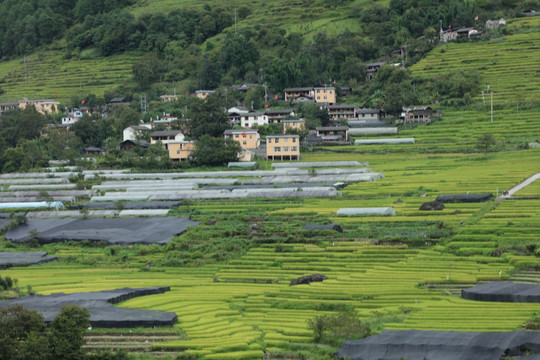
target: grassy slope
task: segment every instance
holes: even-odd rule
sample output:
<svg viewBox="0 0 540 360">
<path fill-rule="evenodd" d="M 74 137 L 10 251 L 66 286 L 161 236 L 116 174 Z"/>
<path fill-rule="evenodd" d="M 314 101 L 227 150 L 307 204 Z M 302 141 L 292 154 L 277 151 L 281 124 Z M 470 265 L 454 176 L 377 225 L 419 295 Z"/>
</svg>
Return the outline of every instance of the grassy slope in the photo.
<svg viewBox="0 0 540 360">
<path fill-rule="evenodd" d="M 102 95 L 105 90 L 115 87 L 131 79 L 131 69 L 141 54 L 135 53 L 128 53 L 106 58 L 96 56 L 93 50 L 89 49 L 82 52 L 81 59 L 62 59 L 64 52 L 60 50 L 48 50 L 35 53 L 27 57 L 30 76 L 25 79 L 24 63 L 22 59 L 0 62 L 0 87 L 6 91 L 0 97 L 0 102 L 13 101 L 26 97 L 30 99 L 43 98 L 52 98 L 66 103 L 74 93 L 84 95 L 91 93 Z M 354 32 L 360 29 L 359 22 L 351 17 L 351 7 L 364 5 L 367 0 L 357 0 L 344 6 L 328 8 L 323 0 L 312 2 L 279 0 L 270 2 L 238 0 L 222 2 L 229 8 L 238 8 L 246 5 L 253 13 L 237 23 L 239 28 L 259 26 L 285 29 L 289 32 L 300 32 L 309 39 L 319 32 L 324 32 L 333 35 L 349 30 Z M 169 12 L 175 9 L 202 6 L 206 3 L 216 4 L 210 1 L 183 0 L 185 1 L 155 0 L 136 3 L 131 9 L 132 13 L 137 16 L 155 12 Z M 219 43 L 223 36 L 219 35 L 211 41 Z M 62 48 L 61 41 L 50 48 Z"/>
</svg>

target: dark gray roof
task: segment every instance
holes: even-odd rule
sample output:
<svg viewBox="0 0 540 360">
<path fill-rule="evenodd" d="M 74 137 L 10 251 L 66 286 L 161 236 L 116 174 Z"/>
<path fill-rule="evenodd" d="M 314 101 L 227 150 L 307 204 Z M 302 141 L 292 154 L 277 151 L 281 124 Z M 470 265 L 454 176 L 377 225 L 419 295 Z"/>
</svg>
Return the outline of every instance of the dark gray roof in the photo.
<svg viewBox="0 0 540 360">
<path fill-rule="evenodd" d="M 254 129 L 228 129 L 224 131 L 224 133 L 225 135 L 241 133 L 258 133 L 258 130 Z"/>
<path fill-rule="evenodd" d="M 368 67 L 377 67 L 377 66 L 379 67 L 387 63 L 385 62 L 375 62 L 373 63 L 369 63 L 365 65 Z"/>
<path fill-rule="evenodd" d="M 296 92 L 309 91 L 313 90 L 313 87 L 297 87 L 293 88 L 288 88 L 284 89 L 284 92 Z"/>
<path fill-rule="evenodd" d="M 402 110 L 407 111 L 421 111 L 432 110 L 431 107 L 427 106 L 422 106 L 424 107 L 419 107 L 405 108 Z"/>
<path fill-rule="evenodd" d="M 265 112 L 251 111 L 247 113 L 243 113 L 239 115 L 243 117 L 248 116 L 256 116 L 265 115 Z"/>
<path fill-rule="evenodd" d="M 265 137 L 268 138 L 288 138 L 292 137 L 295 138 L 299 138 L 299 135 L 269 135 Z"/>
<path fill-rule="evenodd" d="M 319 131 L 344 131 L 349 130 L 349 127 L 347 126 L 337 126 L 333 127 L 316 127 L 316 130 Z"/>
<path fill-rule="evenodd" d="M 151 137 L 162 136 L 175 136 L 181 133 L 181 131 L 179 130 L 176 130 L 172 131 L 156 131 L 152 133 L 151 132 Z"/>
<path fill-rule="evenodd" d="M 366 109 L 362 108 L 357 110 L 357 113 L 362 114 L 374 114 L 379 113 L 382 111 L 379 109 Z"/>
<path fill-rule="evenodd" d="M 121 103 L 126 101 L 126 98 L 124 97 L 115 97 L 117 98 L 113 98 L 107 103 L 111 104 L 116 103 Z"/>
<path fill-rule="evenodd" d="M 289 114 L 293 112 L 293 110 L 291 109 L 269 109 L 265 111 L 265 114 L 269 114 L 267 115 L 273 114 L 277 115 L 282 114 Z"/>
<path fill-rule="evenodd" d="M 121 145 L 123 144 L 132 143 L 132 144 L 140 146 L 146 148 L 150 145 L 149 144 L 147 141 L 143 140 L 131 140 L 129 139 L 122 142 Z"/>
<path fill-rule="evenodd" d="M 147 127 L 143 126 L 136 125 L 132 125 L 128 127 L 138 130 L 145 131 L 150 131 L 151 129 Z"/>
<path fill-rule="evenodd" d="M 328 105 L 327 108 L 330 109 L 354 109 L 358 106 L 354 105 L 341 104 L 339 105 Z"/>
</svg>

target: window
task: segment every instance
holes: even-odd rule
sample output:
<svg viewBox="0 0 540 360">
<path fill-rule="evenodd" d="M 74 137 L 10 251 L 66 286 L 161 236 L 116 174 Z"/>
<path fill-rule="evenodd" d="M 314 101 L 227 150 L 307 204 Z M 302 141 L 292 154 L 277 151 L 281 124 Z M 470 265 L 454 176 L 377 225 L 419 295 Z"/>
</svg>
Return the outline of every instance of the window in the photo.
<svg viewBox="0 0 540 360">
<path fill-rule="evenodd" d="M 279 138 L 275 138 L 275 143 L 279 143 Z"/>
<path fill-rule="evenodd" d="M 281 152 L 281 148 L 279 147 L 274 147 L 274 152 Z"/>
<path fill-rule="evenodd" d="M 289 147 L 283 147 L 283 152 L 288 152 L 289 151 Z"/>
<path fill-rule="evenodd" d="M 180 150 L 177 150 L 177 154 L 180 154 Z"/>
<path fill-rule="evenodd" d="M 297 151 L 297 147 L 291 147 L 291 152 L 296 152 Z"/>
<path fill-rule="evenodd" d="M 252 139 L 252 135 L 250 135 L 249 138 Z"/>
<path fill-rule="evenodd" d="M 271 141 L 272 139 L 271 138 L 267 138 L 267 142 L 269 143 L 273 142 Z"/>
<path fill-rule="evenodd" d="M 296 142 L 296 138 L 292 138 L 292 142 L 295 143 Z"/>
<path fill-rule="evenodd" d="M 235 138 L 239 138 L 239 134 L 235 134 Z"/>
<path fill-rule="evenodd" d="M 248 143 L 245 141 L 243 141 L 243 145 L 246 145 Z"/>
</svg>

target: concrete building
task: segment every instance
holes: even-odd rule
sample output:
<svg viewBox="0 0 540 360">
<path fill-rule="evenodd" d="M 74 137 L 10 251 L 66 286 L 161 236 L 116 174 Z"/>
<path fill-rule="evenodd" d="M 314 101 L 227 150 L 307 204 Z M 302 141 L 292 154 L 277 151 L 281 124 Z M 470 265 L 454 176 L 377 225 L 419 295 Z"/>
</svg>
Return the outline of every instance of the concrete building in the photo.
<svg viewBox="0 0 540 360">
<path fill-rule="evenodd" d="M 241 130 L 229 129 L 230 130 L 225 130 L 224 135 L 224 139 L 231 139 L 239 143 L 243 150 L 252 150 L 256 149 L 260 147 L 260 136 L 258 130 L 242 129 Z"/>
<path fill-rule="evenodd" d="M 300 137 L 297 135 L 273 135 L 266 137 L 266 155 L 268 160 L 299 160 L 300 156 Z"/>
</svg>

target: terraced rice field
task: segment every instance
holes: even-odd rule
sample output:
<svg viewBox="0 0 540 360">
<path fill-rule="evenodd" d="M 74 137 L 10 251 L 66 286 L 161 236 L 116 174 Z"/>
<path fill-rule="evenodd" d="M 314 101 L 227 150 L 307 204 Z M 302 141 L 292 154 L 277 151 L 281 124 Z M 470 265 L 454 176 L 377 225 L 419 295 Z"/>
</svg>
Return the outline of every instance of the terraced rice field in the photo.
<svg viewBox="0 0 540 360">
<path fill-rule="evenodd" d="M 54 99 L 63 103 L 68 102 L 73 95 L 85 96 L 91 93 L 101 95 L 107 90 L 116 88 L 120 84 L 130 80 L 132 76 L 132 66 L 138 59 L 138 54 L 130 53 L 103 58 L 95 58 L 91 57 L 79 59 L 73 58 L 68 60 L 62 59 L 63 53 L 59 51 L 49 51 L 29 56 L 26 65 L 28 74 L 25 81 L 25 65 L 22 59 L 12 60 L 2 63 L 0 67 L 0 86 L 5 91 L 0 97 L 0 102 L 21 100 L 25 97 L 29 99 Z"/>
<path fill-rule="evenodd" d="M 465 43 L 448 43 L 433 50 L 425 58 L 411 68 L 413 75 L 417 77 L 434 77 L 458 69 L 473 69 L 478 71 L 482 77 L 483 83 L 490 84 L 490 88 L 494 93 L 493 97 L 495 106 L 502 103 L 511 103 L 515 106 L 517 99 L 522 104 L 531 101 L 537 101 L 540 87 L 540 81 L 538 75 L 540 71 L 540 64 L 537 60 L 538 56 L 540 37 L 540 19 L 536 17 L 527 17 L 509 21 L 507 27 L 518 29 L 517 33 L 479 43 L 475 42 Z M 475 99 L 481 102 L 482 98 L 480 94 Z M 486 97 L 486 103 L 490 100 Z"/>
</svg>

